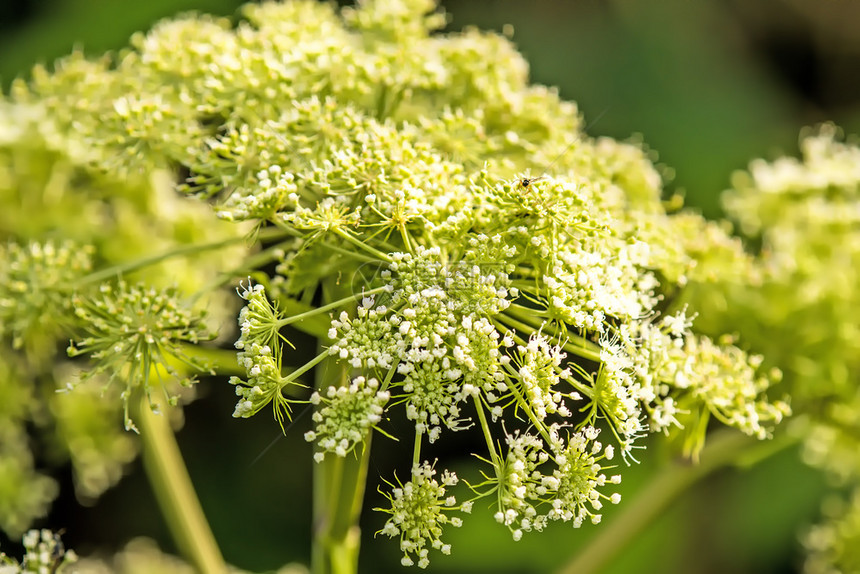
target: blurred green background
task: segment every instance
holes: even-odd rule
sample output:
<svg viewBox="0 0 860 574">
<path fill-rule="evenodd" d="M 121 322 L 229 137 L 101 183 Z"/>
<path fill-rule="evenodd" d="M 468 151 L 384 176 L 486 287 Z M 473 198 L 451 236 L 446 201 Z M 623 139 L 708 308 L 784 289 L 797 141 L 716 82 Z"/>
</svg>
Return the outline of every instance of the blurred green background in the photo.
<svg viewBox="0 0 860 574">
<path fill-rule="evenodd" d="M 689 204 L 714 217 L 719 215 L 718 193 L 727 187 L 732 170 L 744 168 L 751 158 L 795 154 L 801 127 L 832 120 L 852 135 L 860 132 L 860 2 L 847 0 L 724 0 L 720 2 L 556 0 L 451 0 L 443 3 L 451 17 L 450 30 L 471 26 L 500 30 L 505 23 L 514 25 L 514 40 L 531 64 L 533 82 L 558 86 L 564 98 L 578 101 L 588 121 L 598 118 L 588 133 L 626 139 L 635 136 L 657 153 L 672 189 L 683 190 Z M 227 560 L 243 568 L 261 571 L 309 558 L 311 450 L 301 438 L 309 424 L 307 415 L 260 457 L 279 431 L 268 417 L 237 421 L 230 417 L 235 399 L 230 385 L 204 382 L 199 386 L 203 397 L 186 410 L 187 425 L 178 438 Z M 614 562 L 608 572 L 746 573 L 796 572 L 802 559 L 797 533 L 816 518 L 824 486 L 822 478 L 799 463 L 796 451 L 786 451 L 749 470 L 721 472 L 684 496 Z M 0 7 L 0 83 L 5 87 L 37 62 L 49 62 L 77 46 L 92 54 L 122 48 L 131 33 L 149 28 L 156 20 L 188 9 L 233 16 L 241 3 L 233 0 L 4 0 Z M 66 528 L 67 544 L 84 554 L 118 547 L 135 535 L 156 537 L 163 549 L 173 550 L 139 465 L 132 467 L 126 480 L 90 509 L 76 505 L 69 476 L 61 477 L 63 492 L 45 526 Z M 454 550 L 452 557 L 435 557 L 429 571 L 513 574 L 551 572 L 588 540 L 595 527 L 575 531 L 561 526 L 514 544 L 505 530 L 494 525 L 488 513 L 479 511 L 461 530 L 449 533 Z M 368 510 L 382 501 L 370 484 L 363 527 L 362 572 L 401 572 L 396 544 L 371 535 L 383 522 Z M 370 467 L 385 477 L 408 464 L 409 446 L 377 440 Z M 629 502 L 654 471 L 656 460 L 626 471 L 622 493 Z M 476 474 L 464 445 L 456 444 L 437 454 L 454 461 L 463 475 Z M 2 548 L 15 547 L 0 537 Z M 406 430 L 406 421 L 392 421 Z"/>
</svg>

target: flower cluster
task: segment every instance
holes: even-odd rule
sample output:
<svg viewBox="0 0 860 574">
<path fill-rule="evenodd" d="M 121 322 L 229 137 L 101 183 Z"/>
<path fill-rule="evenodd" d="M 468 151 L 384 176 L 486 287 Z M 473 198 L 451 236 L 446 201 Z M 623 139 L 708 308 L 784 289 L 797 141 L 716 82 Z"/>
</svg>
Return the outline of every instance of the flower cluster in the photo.
<svg viewBox="0 0 860 574">
<path fill-rule="evenodd" d="M 355 369 L 364 366 L 370 369 L 390 369 L 395 356 L 407 348 L 398 326 L 399 318 L 395 316 L 387 317 L 388 309 L 385 305 L 375 306 L 375 298 L 364 298 L 357 310 L 355 317 L 351 319 L 346 311 L 341 312 L 338 319 L 332 321 L 329 337 L 337 341 L 329 347 L 330 353 L 348 361 Z"/>
<path fill-rule="evenodd" d="M 13 349 L 25 348 L 30 355 L 43 356 L 52 352 L 55 340 L 62 331 L 61 319 L 68 313 L 71 290 L 76 281 L 84 276 L 92 267 L 92 248 L 83 247 L 67 242 L 58 245 L 52 242 L 34 243 L 24 246 L 13 243 L 0 247 L 0 338 L 10 338 Z"/>
<path fill-rule="evenodd" d="M 75 474 L 75 493 L 80 500 L 94 501 L 104 492 L 119 482 L 124 474 L 124 466 L 133 460 L 138 450 L 136 440 L 117 424 L 120 410 L 120 391 L 114 386 L 108 386 L 105 377 L 97 377 L 86 382 L 77 384 L 73 392 L 54 392 L 49 400 L 49 405 L 56 427 L 56 435 L 64 438 L 58 445 L 61 450 L 66 452 Z M 72 380 L 81 377 L 73 365 L 65 365 L 57 373 L 58 380 Z"/>
<path fill-rule="evenodd" d="M 218 214 L 221 218 L 231 221 L 252 220 L 257 219 L 266 220 L 271 218 L 286 207 L 290 203 L 294 203 L 298 201 L 296 193 L 298 189 L 294 182 L 295 178 L 291 173 L 282 174 L 281 166 L 273 165 L 267 169 L 258 173 L 254 193 L 246 195 L 232 194 L 219 208 Z"/>
<path fill-rule="evenodd" d="M 588 419 L 591 424 L 596 424 L 601 417 L 611 422 L 610 430 L 619 438 L 623 456 L 629 456 L 635 442 L 648 427 L 643 415 L 643 403 L 646 410 L 655 398 L 650 386 L 650 372 L 646 370 L 637 372 L 634 368 L 634 359 L 640 357 L 635 345 L 625 344 L 624 332 L 611 337 L 605 336 L 599 340 L 601 364 L 596 376 L 590 376 L 592 383 L 590 389 L 583 389 L 589 402 Z M 658 430 L 651 426 L 652 431 Z"/>
<path fill-rule="evenodd" d="M 860 543 L 860 493 L 855 489 L 849 500 L 844 502 L 833 500 L 825 508 L 826 522 L 810 527 L 803 537 L 803 541 L 808 553 L 804 566 L 804 572 L 811 574 L 829 574 L 837 572 L 856 572 L 860 566 L 860 554 L 858 554 L 858 543 Z"/>
<path fill-rule="evenodd" d="M 73 550 L 66 550 L 59 535 L 45 529 L 41 530 L 30 530 L 24 535 L 22 541 L 25 552 L 23 559 L 20 564 L 15 560 L 9 557 L 4 553 L 0 553 L 0 572 L 12 574 L 37 573 L 58 573 L 70 571 L 68 567 L 79 559 Z"/>
<path fill-rule="evenodd" d="M 315 430 L 306 432 L 305 439 L 309 442 L 316 442 L 321 450 L 315 454 L 315 460 L 322 461 L 326 452 L 332 452 L 341 457 L 345 456 L 358 444 L 363 443 L 369 431 L 381 422 L 385 404 L 390 400 L 390 393 L 380 389 L 379 382 L 375 379 L 367 380 L 363 377 L 356 377 L 348 387 L 343 386 L 339 387 L 330 386 L 324 395 L 314 391 L 310 399 L 312 405 L 324 405 L 314 413 Z"/>
<path fill-rule="evenodd" d="M 599 431 L 593 427 L 585 427 L 581 432 L 563 432 L 556 424 L 549 428 L 546 439 L 528 433 L 508 435 L 507 440 L 507 454 L 494 456 L 495 476 L 476 487 L 482 496 L 495 495 L 497 502 L 496 521 L 509 527 L 514 540 L 520 540 L 524 532 L 543 530 L 550 521 L 570 522 L 577 529 L 587 520 L 594 524 L 600 523 L 603 499 L 615 504 L 621 502 L 619 493 L 606 495 L 597 490 L 609 484 L 620 484 L 620 475 L 606 476 L 603 471 L 607 468 L 602 462 L 614 458 L 614 448 L 596 441 Z"/>
<path fill-rule="evenodd" d="M 423 362 L 402 368 L 404 376 L 400 386 L 403 394 L 397 396 L 406 403 L 406 414 L 408 419 L 415 421 L 416 432 L 427 435 L 430 442 L 434 442 L 440 437 L 443 425 L 450 429 L 458 430 L 464 422 L 460 417 L 460 407 L 458 403 L 463 399 L 460 385 L 456 383 L 457 377 L 450 377 L 450 361 L 444 359 L 440 362 Z"/>
<path fill-rule="evenodd" d="M 136 428 L 129 415 L 129 405 L 139 387 L 148 396 L 159 383 L 169 404 L 176 404 L 178 396 L 169 389 L 170 380 L 163 380 L 166 375 L 179 376 L 183 385 L 193 382 L 193 375 L 183 377 L 173 362 L 177 361 L 193 372 L 206 369 L 204 365 L 185 351 L 184 345 L 197 343 L 211 337 L 203 324 L 203 316 L 187 307 L 179 298 L 176 289 L 157 290 L 140 285 L 129 285 L 123 280 L 114 285 L 106 283 L 99 288 L 98 294 L 76 295 L 72 298 L 74 313 L 80 329 L 86 336 L 69 345 L 68 356 L 88 355 L 96 364 L 82 374 L 85 378 L 104 373 L 112 380 L 121 380 L 125 387 L 121 394 L 125 412 L 125 425 L 128 430 Z M 153 374 L 160 380 L 153 381 Z"/>
<path fill-rule="evenodd" d="M 647 410 L 651 429 L 668 433 L 671 427 L 688 427 L 690 433 L 688 451 L 696 455 L 705 442 L 704 431 L 708 416 L 712 415 L 725 425 L 734 427 L 749 435 L 759 438 L 768 438 L 771 428 L 791 412 L 785 400 L 769 401 L 763 398 L 766 390 L 781 379 L 781 374 L 776 368 L 762 374 L 760 355 L 750 355 L 734 345 L 726 337 L 719 346 L 712 339 L 689 332 L 692 321 L 683 310 L 674 315 L 665 316 L 656 323 L 641 323 L 637 335 L 641 350 L 631 368 L 649 385 L 638 390 L 649 395 Z"/>
<path fill-rule="evenodd" d="M 449 524 L 456 527 L 461 526 L 462 520 L 458 517 L 449 515 L 451 511 L 471 512 L 472 504 L 468 502 L 458 506 L 455 497 L 447 494 L 446 489 L 455 486 L 459 481 L 454 473 L 444 471 L 440 480 L 435 479 L 436 471 L 429 463 L 423 463 L 412 468 L 410 481 L 404 484 L 399 483 L 391 491 L 383 493 L 390 503 L 390 508 L 382 508 L 376 509 L 391 515 L 379 533 L 400 538 L 400 549 L 404 553 L 401 563 L 405 566 L 415 565 L 414 555 L 417 559 L 417 565 L 425 569 L 429 564 L 429 549 L 435 549 L 450 555 L 451 546 L 442 542 L 441 538 L 443 526 Z"/>
<path fill-rule="evenodd" d="M 440 440 L 445 433 L 479 426 L 486 439 L 486 452 L 496 453 L 495 437 L 514 440 L 501 424 L 510 416 L 529 421 L 536 460 L 553 467 L 536 487 L 534 505 L 550 504 L 541 516 L 516 515 L 521 533 L 549 520 L 596 521 L 606 480 L 600 464 L 618 449 L 627 458 L 645 432 L 690 432 L 692 454 L 701 448 L 707 415 L 761 438 L 789 411 L 782 402 L 770 403 L 764 394 L 775 380 L 758 374 L 758 359 L 692 331 L 690 318 L 673 313 L 669 299 L 692 278 L 707 276 L 712 261 L 742 256 L 724 229 L 688 215 L 670 216 L 661 202 L 659 177 L 644 152 L 634 146 L 584 137 L 576 108 L 549 91 L 527 86 L 523 63 L 506 40 L 488 33 L 429 37 L 428 2 L 404 0 L 385 7 L 373 1 L 342 13 L 308 4 L 261 5 L 248 11 L 250 22 L 233 32 L 214 21 L 200 21 L 200 38 L 217 37 L 224 51 L 200 50 L 204 81 L 191 72 L 193 54 L 165 62 L 166 42 L 191 33 L 191 19 L 160 26 L 139 44 L 142 60 L 190 79 L 182 84 L 203 102 L 235 101 L 222 128 L 206 138 L 190 165 L 186 190 L 220 198 L 215 209 L 226 220 L 249 220 L 281 231 L 272 295 L 288 312 L 267 318 L 259 332 L 241 328 L 240 357 L 249 379 L 232 378 L 241 397 L 235 415 L 248 417 L 273 400 L 278 421 L 290 409 L 283 391 L 296 375 L 281 375 L 283 351 L 275 333 L 288 323 L 300 328 L 330 312 L 326 356 L 352 372 L 349 380 L 314 390 L 316 458 L 350 452 L 384 421 L 387 410 L 402 404 L 416 431 L 414 460 L 421 460 L 422 445 Z M 250 77 L 269 66 L 272 71 L 242 93 L 231 84 L 238 61 Z M 562 153 L 551 177 L 523 177 L 525 171 Z M 615 446 L 598 444 L 595 429 L 606 427 Z M 242 50 L 257 41 L 262 48 L 255 57 Z M 304 372 L 322 360 L 320 354 L 296 372 Z M 405 39 L 401 29 L 423 30 Z M 298 53 L 318 63 L 311 70 Z M 474 68 L 476 57 L 493 65 Z M 316 310 L 306 304 L 323 294 Z M 350 49 L 330 50 L 335 41 Z"/>
<path fill-rule="evenodd" d="M 784 157 L 771 162 L 757 160 L 733 178 L 734 188 L 723 196 L 725 208 L 752 245 L 761 247 L 750 257 L 757 273 L 746 278 L 733 274 L 719 280 L 722 312 L 711 316 L 703 312 L 701 321 L 711 332 L 730 328 L 743 334 L 745 344 L 763 357 L 764 365 L 780 369 L 797 416 L 791 430 L 802 442 L 805 461 L 826 471 L 835 480 L 856 490 L 860 481 L 860 455 L 857 382 L 860 371 L 860 310 L 860 216 L 860 147 L 854 142 L 842 142 L 839 131 L 830 124 L 801 134 L 801 158 Z M 825 511 L 825 522 L 811 530 L 806 542 L 811 554 L 806 566 L 809 572 L 849 571 L 857 567 L 857 557 L 846 549 L 856 547 L 857 496 L 840 512 Z M 703 310 L 712 306 L 713 298 L 707 295 L 708 289 L 691 286 L 690 305 Z M 731 376 L 729 388 L 739 389 L 738 383 L 752 392 L 754 382 L 737 369 Z M 717 361 L 707 368 L 727 372 Z M 704 345 L 698 344 L 697 351 L 707 351 Z M 747 423 L 754 422 L 751 411 Z"/>
<path fill-rule="evenodd" d="M 281 365 L 279 360 L 274 356 L 272 347 L 253 343 L 244 348 L 238 357 L 240 365 L 244 367 L 247 373 L 247 381 L 235 376 L 230 378 L 230 384 L 236 385 L 236 393 L 240 398 L 235 407 L 233 416 L 244 418 L 252 416 L 271 402 L 275 402 L 275 416 L 279 422 L 283 420 L 283 416 L 289 413 L 289 404 L 283 398 L 281 390 L 285 383 L 281 374 Z"/>
<path fill-rule="evenodd" d="M 26 421 L 9 415 L 19 414 L 8 412 L 16 406 L 23 411 L 29 406 L 31 392 L 25 386 L 24 393 L 17 389 L 18 379 L 8 376 L 13 374 L 0 368 L 0 393 L 5 403 L 2 407 L 3 423 L 0 427 L 0 473 L 4 477 L 0 489 L 0 527 L 11 536 L 17 536 L 26 530 L 34 519 L 47 514 L 51 502 L 59 491 L 59 486 L 55 480 L 39 471 L 36 458 L 28 447 Z"/>
<path fill-rule="evenodd" d="M 246 351 L 246 341 L 253 341 L 262 346 L 278 348 L 280 340 L 279 328 L 282 317 L 276 306 L 267 299 L 263 285 L 251 283 L 250 278 L 247 288 L 242 284 L 243 289 L 239 294 L 247 303 L 240 311 L 238 315 L 238 322 L 240 330 L 240 338 L 235 344 L 236 348 L 242 351 Z"/>
<path fill-rule="evenodd" d="M 267 275 L 268 296 L 261 285 L 244 287 L 236 348 L 246 376 L 230 378 L 239 398 L 233 416 L 249 418 L 271 402 L 280 425 L 295 401 L 313 402 L 317 459 L 328 466 L 325 453 L 364 455 L 363 444 L 372 429 L 381 431 L 388 410 L 402 405 L 415 429 L 412 480 L 388 493 L 391 518 L 383 533 L 400 537 L 405 562 L 427 566 L 429 549 L 449 550 L 439 537 L 455 501 L 444 492 L 457 481 L 445 471 L 440 485 L 421 450 L 447 433 L 475 427 L 484 434 L 483 458 L 495 469 L 484 490 L 499 493 L 501 521 L 518 536 L 554 520 L 598 522 L 606 484 L 605 465 L 618 447 L 626 458 L 645 432 L 704 432 L 705 413 L 761 438 L 788 410 L 765 396 L 773 379 L 758 375 L 759 359 L 693 330 L 686 315 L 676 315 L 674 296 L 691 281 L 719 276 L 717 262 L 744 260 L 725 229 L 693 216 L 668 214 L 661 198 L 661 181 L 647 153 L 634 145 L 586 137 L 578 109 L 550 89 L 529 85 L 527 65 L 506 37 L 475 31 L 434 36 L 446 19 L 431 0 L 369 0 L 344 11 L 329 4 L 296 0 L 248 5 L 240 24 L 194 15 L 166 22 L 137 37 L 115 66 L 76 54 L 13 88 L 12 104 L 37 110 L 43 139 L 67 133 L 55 146 L 79 162 L 116 176 L 142 172 L 152 179 L 177 171 L 183 174 L 180 190 L 208 199 L 222 221 L 254 224 L 261 251 L 235 269 Z M 150 372 L 171 371 L 167 357 L 196 366 L 182 348 L 205 337 L 199 319 L 174 301 L 175 291 L 153 291 L 120 283 L 72 301 L 86 337 L 71 352 L 93 354 L 97 372 L 128 373 L 125 401 L 136 385 L 150 390 Z M 289 324 L 314 336 L 324 348 L 304 365 L 287 373 L 282 329 Z M 298 378 L 325 360 L 343 377 L 302 395 Z M 505 423 L 526 420 L 526 433 L 507 432 Z M 526 175 L 553 160 L 552 176 Z M 605 428 L 613 446 L 597 441 L 597 428 Z M 497 452 L 499 442 L 509 446 L 506 458 Z M 696 433 L 693 453 L 705 436 Z"/>
<path fill-rule="evenodd" d="M 235 386 L 236 395 L 240 397 L 233 414 L 236 418 L 249 418 L 270 403 L 274 403 L 274 416 L 283 429 L 284 416 L 290 417 L 292 399 L 285 395 L 291 385 L 302 386 L 295 380 L 317 363 L 312 362 L 286 376 L 282 375 L 282 340 L 288 342 L 279 334 L 279 330 L 285 323 L 276 306 L 272 304 L 266 296 L 264 286 L 250 283 L 238 294 L 248 302 L 239 313 L 240 337 L 234 345 L 239 349 L 238 360 L 247 373 L 246 379 L 234 376 L 229 379 L 229 383 Z"/>
<path fill-rule="evenodd" d="M 69 369 L 56 368 L 58 341 L 75 323 L 72 308 L 72 291 L 80 285 L 91 269 L 93 249 L 69 242 L 49 242 L 23 245 L 13 243 L 0 246 L 0 335 L 6 345 L 0 351 L 0 471 L 4 478 L 0 494 L 0 527 L 11 536 L 17 536 L 31 525 L 34 519 L 46 513 L 60 489 L 35 451 L 49 449 L 56 454 L 56 464 L 65 463 L 65 453 L 71 459 L 77 492 L 83 498 L 94 498 L 122 477 L 122 467 L 133 457 L 135 450 L 130 438 L 123 436 L 116 424 L 120 404 L 107 402 L 99 393 L 61 394 L 53 392 L 57 381 L 70 380 Z"/>
<path fill-rule="evenodd" d="M 568 397 L 575 401 L 582 398 L 576 393 L 563 393 L 562 380 L 571 380 L 572 376 L 570 367 L 562 368 L 562 361 L 567 357 L 558 345 L 553 346 L 540 333 L 531 335 L 528 344 L 517 346 L 517 352 L 511 360 L 516 369 L 516 375 L 512 380 L 512 384 L 525 398 L 530 409 L 539 420 L 543 420 L 549 415 L 558 414 L 565 418 L 570 417 L 572 413 L 561 398 Z"/>
</svg>

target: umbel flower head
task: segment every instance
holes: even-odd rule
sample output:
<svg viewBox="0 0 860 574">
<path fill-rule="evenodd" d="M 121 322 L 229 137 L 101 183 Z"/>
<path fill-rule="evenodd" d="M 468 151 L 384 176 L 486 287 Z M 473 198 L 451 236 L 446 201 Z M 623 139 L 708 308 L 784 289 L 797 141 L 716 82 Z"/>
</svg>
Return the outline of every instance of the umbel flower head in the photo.
<svg viewBox="0 0 860 574">
<path fill-rule="evenodd" d="M 467 513 L 471 512 L 472 502 L 467 502 L 458 506 L 455 497 L 447 494 L 446 489 L 455 486 L 458 482 L 457 476 L 445 470 L 440 480 L 435 479 L 436 471 L 428 462 L 412 467 L 411 478 L 405 485 L 397 481 L 391 491 L 383 493 L 390 503 L 390 508 L 381 508 L 375 509 L 390 515 L 385 525 L 377 534 L 384 534 L 390 537 L 399 537 L 401 550 L 404 554 L 401 562 L 405 567 L 416 564 L 413 556 L 418 558 L 417 565 L 425 569 L 429 564 L 429 549 L 435 549 L 450 555 L 451 546 L 442 542 L 441 538 L 443 526 L 449 524 L 456 527 L 462 526 L 462 520 L 458 517 L 450 517 L 447 513 L 457 510 Z"/>
<path fill-rule="evenodd" d="M 766 437 L 789 408 L 765 395 L 776 378 L 758 371 L 759 360 L 730 345 L 694 332 L 691 320 L 670 298 L 692 280 L 707 284 L 712 261 L 745 261 L 739 244 L 697 216 L 666 214 L 659 175 L 643 150 L 629 144 L 584 135 L 580 111 L 552 90 L 528 84 L 528 67 L 509 40 L 492 32 L 435 33 L 446 21 L 431 0 L 370 0 L 340 11 L 330 4 L 296 0 L 247 5 L 240 24 L 195 15 L 161 23 L 149 33 L 138 35 L 115 67 L 76 56 L 14 88 L 15 100 L 45 109 L 49 131 L 68 132 L 92 164 L 117 174 L 180 164 L 188 175 L 181 189 L 211 200 L 223 221 L 251 222 L 265 240 L 251 263 L 266 279 L 243 288 L 238 359 L 247 376 L 230 378 L 239 398 L 233 416 L 250 417 L 269 404 L 281 426 L 296 402 L 312 402 L 316 409 L 310 438 L 323 465 L 329 456 L 361 456 L 371 432 L 384 429 L 388 410 L 401 407 L 415 427 L 409 481 L 391 486 L 386 534 L 400 537 L 405 562 L 427 567 L 430 549 L 450 550 L 441 540 L 441 527 L 460 521 L 448 513 L 459 508 L 446 490 L 455 487 L 454 475 L 443 470 L 441 483 L 421 452 L 428 444 L 472 427 L 482 434 L 486 481 L 474 487 L 475 498 L 497 496 L 500 521 L 516 538 L 553 520 L 598 523 L 602 503 L 619 501 L 605 463 L 617 454 L 628 461 L 647 432 L 685 433 L 688 454 L 700 451 L 709 415 L 754 437 Z M 121 284 L 78 306 L 89 335 L 72 352 L 93 352 L 100 369 L 127 373 L 130 387 L 150 386 L 150 368 L 170 356 L 187 361 L 181 345 L 203 337 L 198 320 L 169 303 L 173 294 L 150 293 Z M 281 330 L 289 324 L 316 337 L 322 349 L 306 364 L 291 371 Z M 298 379 L 325 360 L 346 376 L 306 392 Z M 554 158 L 552 175 L 533 176 Z"/>
<path fill-rule="evenodd" d="M 293 386 L 304 386 L 297 382 L 297 378 L 318 363 L 325 355 L 321 355 L 310 363 L 286 376 L 282 376 L 282 340 L 287 341 L 279 333 L 279 329 L 287 324 L 276 307 L 267 298 L 262 284 L 253 285 L 249 279 L 248 285 L 238 294 L 249 303 L 239 313 L 240 338 L 234 345 L 239 350 L 238 357 L 240 365 L 247 371 L 246 379 L 234 376 L 228 381 L 236 387 L 236 393 L 240 398 L 232 416 L 239 418 L 248 418 L 270 403 L 274 403 L 274 416 L 283 429 L 283 419 L 290 416 L 291 400 L 284 394 Z"/>
<path fill-rule="evenodd" d="M 310 442 L 316 441 L 321 450 L 313 457 L 318 461 L 322 461 L 326 452 L 332 452 L 342 457 L 351 451 L 357 444 L 362 444 L 370 429 L 375 428 L 381 421 L 384 408 L 390 397 L 390 392 L 379 390 L 379 382 L 374 379 L 367 380 L 363 377 L 356 377 L 348 387 L 343 386 L 339 387 L 330 386 L 324 395 L 314 391 L 309 401 L 315 405 L 324 405 L 314 413 L 313 420 L 316 424 L 316 431 L 308 431 L 304 438 Z"/>
<path fill-rule="evenodd" d="M 753 160 L 746 171 L 735 174 L 732 189 L 723 196 L 724 206 L 751 244 L 760 246 L 754 261 L 760 271 L 754 280 L 726 280 L 721 286 L 727 311 L 711 319 L 712 330 L 730 325 L 742 333 L 748 346 L 763 354 L 765 363 L 781 369 L 796 412 L 802 415 L 794 420 L 791 431 L 803 441 L 803 457 L 806 463 L 825 470 L 833 482 L 847 488 L 848 501 L 828 500 L 823 504 L 823 522 L 809 530 L 804 539 L 809 555 L 804 566 L 809 573 L 857 571 L 860 560 L 857 550 L 860 537 L 860 440 L 858 380 L 860 376 L 860 289 L 860 157 L 860 149 L 855 138 L 846 140 L 835 126 L 827 124 L 801 132 L 799 158 L 783 157 L 773 161 Z M 694 301 L 706 297 L 706 293 L 695 289 L 691 294 Z"/>
<path fill-rule="evenodd" d="M 169 404 L 176 404 L 177 398 L 169 389 L 170 379 L 178 376 L 182 384 L 190 384 L 194 376 L 182 376 L 179 366 L 195 371 L 206 369 L 200 361 L 190 356 L 182 346 L 186 344 L 195 344 L 210 337 L 203 323 L 203 318 L 181 302 L 175 289 L 158 290 L 140 285 L 129 285 L 122 280 L 114 284 L 103 284 L 97 294 L 75 295 L 72 300 L 75 315 L 81 330 L 86 336 L 71 343 L 68 349 L 69 356 L 89 355 L 96 364 L 82 375 L 88 377 L 101 373 L 107 374 L 111 380 L 122 381 L 125 387 L 121 394 L 125 409 L 125 425 L 127 429 L 135 429 L 129 414 L 129 404 L 137 390 L 142 390 L 148 397 L 152 390 L 160 386 Z"/>
<path fill-rule="evenodd" d="M 55 346 L 55 340 L 65 326 L 59 323 L 68 312 L 72 286 L 92 268 L 92 248 L 79 246 L 71 242 L 58 244 L 54 242 L 34 243 L 25 246 L 12 243 L 0 246 L 0 338 L 10 337 L 13 349 L 25 348 L 31 356 L 41 357 L 50 354 Z"/>
<path fill-rule="evenodd" d="M 586 426 L 582 431 L 573 433 L 552 425 L 543 437 L 527 433 L 514 433 L 507 436 L 507 454 L 493 453 L 494 476 L 485 476 L 486 480 L 473 488 L 481 497 L 493 495 L 496 500 L 495 520 L 509 528 L 515 541 L 520 540 L 524 532 L 543 530 L 550 521 L 570 522 L 577 529 L 587 520 L 595 525 L 602 519 L 601 509 L 605 499 L 615 504 L 621 501 L 619 493 L 607 495 L 600 492 L 598 488 L 620 483 L 621 475 L 606 476 L 602 470 L 613 467 L 602 464 L 614 457 L 614 448 L 597 441 L 599 430 Z"/>
</svg>

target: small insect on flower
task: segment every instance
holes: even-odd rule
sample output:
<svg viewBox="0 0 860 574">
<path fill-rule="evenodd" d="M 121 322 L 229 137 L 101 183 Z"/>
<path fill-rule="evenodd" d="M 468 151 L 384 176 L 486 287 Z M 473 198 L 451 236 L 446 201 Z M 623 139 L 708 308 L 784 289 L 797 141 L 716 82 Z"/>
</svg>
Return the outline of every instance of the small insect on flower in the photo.
<svg viewBox="0 0 860 574">
<path fill-rule="evenodd" d="M 66 562 L 65 557 L 66 551 L 61 539 L 62 534 L 64 533 L 65 529 L 61 529 L 57 533 L 52 535 L 53 548 L 50 554 L 50 569 L 47 571 L 54 574 L 60 571 L 60 567 Z"/>
<path fill-rule="evenodd" d="M 534 177 L 521 178 L 518 183 L 519 187 L 526 191 L 529 191 L 532 184 L 542 180 L 546 179 L 549 171 L 580 139 L 583 134 L 602 118 L 609 108 L 606 108 L 593 120 L 586 126 L 585 130 L 574 138 L 564 149 L 561 153 L 560 153 L 546 166 L 541 175 Z"/>
<path fill-rule="evenodd" d="M 531 178 L 524 178 L 520 179 L 519 184 L 522 189 L 528 190 L 530 185 L 533 183 L 546 179 L 546 174 L 539 176 Z M 550 167 L 558 160 L 556 160 L 548 167 Z"/>
</svg>

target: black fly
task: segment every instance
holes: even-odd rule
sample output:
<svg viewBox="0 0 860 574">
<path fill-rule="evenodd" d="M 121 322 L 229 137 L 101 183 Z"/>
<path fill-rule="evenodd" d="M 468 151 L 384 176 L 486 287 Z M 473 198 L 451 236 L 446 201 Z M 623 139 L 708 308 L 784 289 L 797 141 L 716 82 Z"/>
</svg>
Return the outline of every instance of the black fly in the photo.
<svg viewBox="0 0 860 574">
<path fill-rule="evenodd" d="M 546 178 L 549 171 L 579 140 L 581 136 L 577 136 L 574 140 L 567 145 L 564 150 L 553 159 L 546 167 L 541 175 L 539 176 L 527 178 L 521 178 L 519 181 L 519 186 L 524 190 L 528 191 L 531 185 Z M 590 128 L 605 115 L 609 108 L 607 107 L 594 119 L 587 125 L 583 133 Z"/>
<path fill-rule="evenodd" d="M 526 190 L 531 184 L 546 178 L 546 175 L 541 175 L 541 176 L 530 178 L 523 178 L 519 181 L 519 185 Z M 548 169 L 558 160 L 554 160 L 548 167 Z"/>
</svg>

